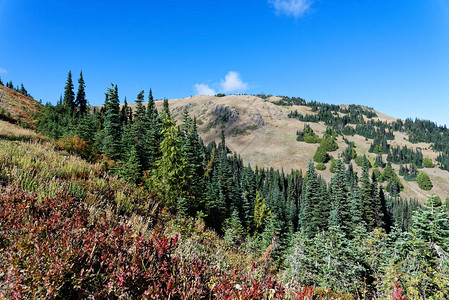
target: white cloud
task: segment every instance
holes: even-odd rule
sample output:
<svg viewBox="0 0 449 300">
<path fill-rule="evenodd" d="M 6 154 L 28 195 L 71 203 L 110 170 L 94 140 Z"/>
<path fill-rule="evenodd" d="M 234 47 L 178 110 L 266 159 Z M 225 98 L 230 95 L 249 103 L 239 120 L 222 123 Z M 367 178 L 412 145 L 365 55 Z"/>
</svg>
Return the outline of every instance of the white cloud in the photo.
<svg viewBox="0 0 449 300">
<path fill-rule="evenodd" d="M 6 70 L 0 67 L 0 74 L 5 74 L 8 72 Z"/>
<path fill-rule="evenodd" d="M 225 77 L 225 79 L 220 81 L 221 90 L 225 93 L 231 92 L 242 91 L 246 90 L 248 88 L 248 84 L 244 82 L 240 79 L 240 74 L 236 72 L 232 71 L 230 71 Z"/>
<path fill-rule="evenodd" d="M 277 14 L 284 14 L 288 16 L 292 16 L 296 18 L 300 17 L 309 9 L 312 4 L 314 0 L 268 0 L 269 3 L 272 4 Z"/>
<path fill-rule="evenodd" d="M 209 87 L 209 85 L 205 84 L 195 84 L 194 86 L 196 90 L 198 95 L 205 95 L 212 96 L 216 94 L 215 90 Z"/>
<path fill-rule="evenodd" d="M 215 87 L 222 93 L 226 93 L 239 92 L 244 91 L 248 89 L 248 84 L 242 81 L 239 72 L 231 71 L 226 74 L 224 79 L 223 79 L 218 83 L 214 83 L 211 85 Z M 202 95 L 213 95 L 217 94 L 216 90 L 212 88 L 207 84 L 202 83 L 200 84 L 194 84 L 194 88 L 196 89 L 197 94 Z"/>
</svg>

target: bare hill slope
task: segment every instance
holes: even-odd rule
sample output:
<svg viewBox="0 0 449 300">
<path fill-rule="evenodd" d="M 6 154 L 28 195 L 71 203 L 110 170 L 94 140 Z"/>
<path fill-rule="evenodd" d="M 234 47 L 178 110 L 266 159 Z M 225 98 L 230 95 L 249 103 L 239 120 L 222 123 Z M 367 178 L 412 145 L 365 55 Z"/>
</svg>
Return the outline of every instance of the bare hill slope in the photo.
<svg viewBox="0 0 449 300">
<path fill-rule="evenodd" d="M 263 99 L 257 96 L 241 95 L 230 95 L 225 97 L 203 96 L 193 96 L 188 98 L 169 100 L 171 114 L 180 121 L 186 108 L 191 117 L 196 117 L 199 131 L 205 143 L 213 141 L 219 141 L 222 129 L 224 130 L 229 148 L 240 155 L 246 163 L 256 166 L 281 169 L 288 172 L 292 169 L 301 169 L 305 171 L 319 144 L 311 144 L 296 141 L 296 131 L 303 128 L 306 123 L 288 117 L 289 112 L 295 110 L 302 114 L 314 114 L 308 106 L 297 105 L 289 106 L 280 106 L 272 103 L 280 98 L 274 97 Z M 421 169 L 430 176 L 433 186 L 432 191 L 424 191 L 419 188 L 417 183 L 402 180 L 404 187 L 402 195 L 409 198 L 426 199 L 426 195 L 433 193 L 439 195 L 443 200 L 449 196 L 449 172 L 437 168 Z M 428 157 L 434 160 L 437 155 L 427 143 L 412 144 L 407 139 L 407 134 L 395 132 L 395 139 L 390 141 L 390 145 L 406 146 L 413 149 L 420 148 L 424 157 Z M 356 134 L 352 136 L 345 136 L 349 141 L 353 141 L 357 147 L 356 150 L 358 155 L 367 155 L 370 159 L 375 160 L 375 154 L 367 152 L 372 141 Z M 320 137 L 325 132 L 326 126 L 322 121 L 318 123 L 307 123 Z M 340 154 L 347 146 L 343 140 L 343 136 L 338 136 L 337 140 L 339 147 L 336 151 L 330 153 L 334 158 L 338 158 Z M 393 122 L 394 118 L 376 111 L 377 117 L 373 117 L 382 121 Z M 327 169 L 319 172 L 327 181 L 334 175 L 329 170 L 329 163 L 327 163 Z M 157 110 L 162 110 L 162 101 L 156 101 Z M 361 169 L 353 163 L 355 169 L 360 175 Z M 398 171 L 399 165 L 392 164 L 393 169 Z"/>
</svg>

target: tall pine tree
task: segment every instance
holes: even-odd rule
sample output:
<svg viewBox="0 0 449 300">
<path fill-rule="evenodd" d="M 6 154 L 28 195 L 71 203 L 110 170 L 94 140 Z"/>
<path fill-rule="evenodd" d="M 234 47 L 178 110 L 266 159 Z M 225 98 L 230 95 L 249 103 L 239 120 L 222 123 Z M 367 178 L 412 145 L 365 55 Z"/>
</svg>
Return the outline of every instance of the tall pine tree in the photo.
<svg viewBox="0 0 449 300">
<path fill-rule="evenodd" d="M 75 106 L 75 95 L 73 90 L 74 88 L 72 80 L 72 75 L 70 70 L 67 77 L 67 79 L 66 84 L 64 89 L 63 104 L 67 112 L 71 113 L 70 114 L 74 112 Z"/>
<path fill-rule="evenodd" d="M 78 91 L 76 96 L 75 105 L 77 108 L 78 106 L 78 111 L 80 115 L 84 115 L 87 111 L 87 102 L 85 92 L 85 84 L 82 71 L 81 70 L 80 75 L 78 82 Z"/>
<path fill-rule="evenodd" d="M 111 85 L 106 94 L 104 108 L 105 108 L 104 123 L 104 135 L 102 147 L 103 152 L 110 158 L 116 160 L 120 159 L 122 150 L 121 139 L 121 132 L 122 128 L 120 122 L 120 112 L 118 90 L 117 85 Z"/>
<path fill-rule="evenodd" d="M 179 199 L 186 199 L 189 197 L 187 184 L 189 179 L 188 165 L 182 152 L 180 135 L 175 122 L 168 114 L 165 114 L 163 121 L 163 139 L 160 146 L 162 155 L 156 163 L 156 168 L 153 173 L 152 179 L 158 188 L 165 203 L 171 208 L 176 210 Z"/>
</svg>

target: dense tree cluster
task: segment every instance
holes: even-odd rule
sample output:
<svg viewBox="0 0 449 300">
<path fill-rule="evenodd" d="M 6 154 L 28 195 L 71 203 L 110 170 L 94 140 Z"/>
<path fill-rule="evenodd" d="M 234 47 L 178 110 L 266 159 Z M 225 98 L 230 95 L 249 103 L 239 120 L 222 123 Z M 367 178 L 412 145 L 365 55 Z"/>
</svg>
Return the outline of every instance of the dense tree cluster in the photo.
<svg viewBox="0 0 449 300">
<path fill-rule="evenodd" d="M 406 164 L 411 163 L 418 167 L 418 168 L 422 168 L 423 166 L 423 155 L 419 147 L 416 151 L 406 146 L 402 146 L 404 147 L 392 147 L 388 153 L 387 160 L 388 161 L 397 164 Z"/>
<path fill-rule="evenodd" d="M 307 143 L 318 143 L 320 142 L 320 138 L 318 136 L 309 125 L 305 125 L 303 130 L 297 130 L 296 134 L 297 136 L 297 141 L 304 141 Z"/>
<path fill-rule="evenodd" d="M 417 167 L 413 164 L 408 165 L 410 166 L 400 164 L 399 173 L 399 175 L 404 177 L 404 180 L 411 181 L 415 181 L 418 175 L 418 171 Z"/>
</svg>

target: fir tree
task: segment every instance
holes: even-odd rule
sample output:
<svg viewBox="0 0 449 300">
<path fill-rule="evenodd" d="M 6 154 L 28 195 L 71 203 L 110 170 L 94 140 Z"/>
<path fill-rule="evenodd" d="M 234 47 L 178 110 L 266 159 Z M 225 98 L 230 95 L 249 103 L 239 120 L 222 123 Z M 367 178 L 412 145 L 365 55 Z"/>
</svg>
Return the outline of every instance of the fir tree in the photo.
<svg viewBox="0 0 449 300">
<path fill-rule="evenodd" d="M 360 191 L 358 186 L 355 182 L 353 185 L 352 191 L 350 194 L 350 205 L 351 225 L 350 227 L 353 233 L 356 229 L 358 226 L 365 228 L 365 224 L 366 224 L 363 218 L 364 214 L 363 213 L 363 201 L 360 196 Z"/>
<path fill-rule="evenodd" d="M 212 227 L 218 231 L 221 231 L 223 222 L 226 216 L 227 210 L 225 197 L 219 181 L 220 181 L 218 172 L 217 168 L 214 168 L 211 178 L 207 185 L 207 190 L 206 197 L 207 221 Z"/>
<path fill-rule="evenodd" d="M 363 204 L 363 220 L 364 220 L 368 230 L 374 229 L 375 225 L 375 218 L 372 204 L 373 202 L 372 195 L 372 191 L 369 173 L 369 163 L 366 159 L 362 167 L 362 175 L 360 181 L 361 186 L 360 191 Z"/>
<path fill-rule="evenodd" d="M 158 114 L 157 110 L 155 106 L 154 99 L 152 94 L 152 90 L 150 89 L 149 95 L 146 112 L 147 112 L 147 119 L 151 120 L 155 120 L 158 116 Z M 168 105 L 168 102 L 167 103 Z"/>
<path fill-rule="evenodd" d="M 383 192 L 381 188 L 375 180 L 373 180 L 371 186 L 371 209 L 374 215 L 374 226 L 377 228 L 383 228 L 385 227 L 384 218 L 384 213 L 383 213 L 385 209 L 382 208 L 381 193 L 383 198 Z"/>
<path fill-rule="evenodd" d="M 413 214 L 413 224 L 411 230 L 421 240 L 430 244 L 430 245 L 435 244 L 440 247 L 445 251 L 449 251 L 449 216 L 443 207 L 441 201 L 434 195 L 428 197 L 428 201 L 424 205 L 424 206 Z"/>
<path fill-rule="evenodd" d="M 130 146 L 131 147 L 127 154 L 127 158 L 121 167 L 119 171 L 120 176 L 124 179 L 133 182 L 139 182 L 141 178 L 141 167 L 139 157 L 136 148 L 137 148 L 135 144 Z"/>
<path fill-rule="evenodd" d="M 123 127 L 124 126 L 125 126 L 132 122 L 132 110 L 128 105 L 126 97 L 125 97 L 123 106 L 122 106 L 120 114 L 120 121 Z"/>
<path fill-rule="evenodd" d="M 74 86 L 73 85 L 71 71 L 69 71 L 66 83 L 64 90 L 63 103 L 67 111 L 71 113 L 74 111 L 75 105 L 75 95 L 73 90 Z"/>
<path fill-rule="evenodd" d="M 143 105 L 144 95 L 144 91 L 142 91 L 137 95 L 136 104 L 136 110 L 134 116 L 134 121 L 132 126 L 134 127 L 136 148 L 138 153 L 140 164 L 144 170 L 149 170 L 149 142 L 147 134 L 149 123 L 146 112 L 145 106 Z"/>
<path fill-rule="evenodd" d="M 179 198 L 186 198 L 189 196 L 187 192 L 188 191 L 187 184 L 189 179 L 187 169 L 188 167 L 182 152 L 180 136 L 175 121 L 172 120 L 170 116 L 166 114 L 163 121 L 164 125 L 162 133 L 163 137 L 160 147 L 162 155 L 156 163 L 157 168 L 154 170 L 152 178 L 161 193 L 164 201 L 167 206 L 175 210 Z"/>
<path fill-rule="evenodd" d="M 170 111 L 169 106 L 168 99 L 164 99 L 163 101 L 163 105 L 162 116 L 163 118 L 170 117 Z"/>
<path fill-rule="evenodd" d="M 343 162 L 340 160 L 336 160 L 336 174 L 331 180 L 330 186 L 331 190 L 331 203 L 332 210 L 331 214 L 334 218 L 330 224 L 332 226 L 340 226 L 345 232 L 349 233 L 351 229 L 351 217 L 350 204 L 346 179 L 345 172 L 345 168 Z"/>
<path fill-rule="evenodd" d="M 328 154 L 325 149 L 321 146 L 318 146 L 318 147 L 314 155 L 313 160 L 318 163 L 324 163 L 328 162 L 330 158 Z"/>
<path fill-rule="evenodd" d="M 204 165 L 203 165 L 205 153 L 204 154 L 203 144 L 198 134 L 196 124 L 196 117 L 195 121 L 190 123 L 183 145 L 182 145 L 185 158 L 188 165 L 188 169 L 190 173 L 188 185 L 189 189 L 190 189 L 193 203 L 191 203 L 191 207 L 195 210 L 200 210 L 204 209 L 204 193 L 205 189 L 204 174 Z"/>
<path fill-rule="evenodd" d="M 426 173 L 420 171 L 416 179 L 419 186 L 422 190 L 424 190 L 428 191 L 432 189 L 433 185 L 429 177 Z"/>
<path fill-rule="evenodd" d="M 161 136 L 162 126 L 162 119 L 159 115 L 155 105 L 151 90 L 150 89 L 148 105 L 146 111 L 147 115 L 146 119 L 147 121 L 146 130 L 146 138 L 148 145 L 148 161 L 147 163 L 148 169 L 154 169 L 157 161 L 161 155 L 160 150 L 160 144 L 162 140 L 162 134 Z"/>
<path fill-rule="evenodd" d="M 257 191 L 255 200 L 254 217 L 254 222 L 256 231 L 261 231 L 264 226 L 265 226 L 266 220 L 270 217 L 271 213 L 271 210 L 267 207 L 265 199 L 261 197 L 259 191 Z"/>
<path fill-rule="evenodd" d="M 85 83 L 83 77 L 82 71 L 81 70 L 80 75 L 78 82 L 78 91 L 76 95 L 75 106 L 78 107 L 80 116 L 81 115 L 84 115 L 87 111 L 87 102 L 85 92 Z"/>
<path fill-rule="evenodd" d="M 304 195 L 300 210 L 299 221 L 302 230 L 307 236 L 312 237 L 319 231 L 323 216 L 319 215 L 319 205 L 321 196 L 320 193 L 320 185 L 314 167 L 313 162 L 309 162 L 309 168 L 306 174 L 305 183 Z M 324 215 L 325 220 L 327 219 Z"/>
<path fill-rule="evenodd" d="M 105 102 L 104 107 L 105 107 L 104 124 L 104 136 L 102 149 L 105 154 L 112 159 L 117 160 L 121 158 L 121 135 L 120 112 L 118 90 L 117 85 L 111 85 L 106 94 Z"/>
</svg>

